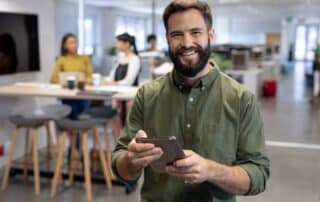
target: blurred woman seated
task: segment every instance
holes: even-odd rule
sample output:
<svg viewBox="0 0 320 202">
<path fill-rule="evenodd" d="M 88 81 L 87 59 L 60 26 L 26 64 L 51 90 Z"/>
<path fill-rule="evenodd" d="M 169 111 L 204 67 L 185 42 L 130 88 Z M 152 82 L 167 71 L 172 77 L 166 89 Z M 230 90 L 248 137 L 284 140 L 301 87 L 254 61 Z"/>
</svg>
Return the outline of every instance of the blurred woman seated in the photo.
<svg viewBox="0 0 320 202">
<path fill-rule="evenodd" d="M 140 69 L 140 59 L 139 59 L 135 41 L 135 38 L 127 33 L 116 36 L 117 41 L 116 42 L 116 48 L 119 53 L 118 57 L 115 61 L 113 65 L 112 69 L 108 77 L 104 78 L 102 82 L 103 85 L 111 85 L 134 86 L 138 86 L 138 80 Z M 120 134 L 120 130 L 124 124 L 125 120 L 126 114 L 131 107 L 132 102 L 127 102 L 113 101 L 113 108 L 117 110 L 119 114 L 116 129 L 116 134 L 118 135 Z"/>
<path fill-rule="evenodd" d="M 82 72 L 85 78 L 84 78 L 86 82 L 90 83 L 92 79 L 92 65 L 89 57 L 87 56 L 79 55 L 77 52 L 78 47 L 76 35 L 69 33 L 64 35 L 61 43 L 60 55 L 56 61 L 53 72 L 51 78 L 51 83 L 59 83 L 59 73 L 64 72 Z M 62 99 L 62 103 L 68 105 L 72 108 L 71 115 L 70 113 L 69 118 L 73 119 L 77 119 L 80 114 L 90 105 L 90 101 L 86 100 L 82 100 Z"/>
</svg>

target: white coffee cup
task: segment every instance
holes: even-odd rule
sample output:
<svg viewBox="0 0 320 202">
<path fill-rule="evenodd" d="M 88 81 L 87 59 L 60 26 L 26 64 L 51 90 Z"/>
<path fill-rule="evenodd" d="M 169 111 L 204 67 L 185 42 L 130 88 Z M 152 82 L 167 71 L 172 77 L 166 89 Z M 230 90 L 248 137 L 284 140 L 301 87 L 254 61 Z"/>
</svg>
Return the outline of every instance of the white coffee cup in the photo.
<svg viewBox="0 0 320 202">
<path fill-rule="evenodd" d="M 101 74 L 97 73 L 93 73 L 92 76 L 93 85 L 95 86 L 99 86 L 101 82 Z"/>
</svg>

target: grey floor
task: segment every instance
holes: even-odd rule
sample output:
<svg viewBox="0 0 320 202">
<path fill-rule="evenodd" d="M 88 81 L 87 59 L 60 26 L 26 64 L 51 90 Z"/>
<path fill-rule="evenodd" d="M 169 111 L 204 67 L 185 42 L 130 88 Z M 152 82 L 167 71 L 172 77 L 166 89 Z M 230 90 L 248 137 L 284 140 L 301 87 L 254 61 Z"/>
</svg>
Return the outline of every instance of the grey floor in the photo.
<svg viewBox="0 0 320 202">
<path fill-rule="evenodd" d="M 320 144 L 320 113 L 318 108 L 310 105 L 309 100 L 308 91 L 305 87 L 304 75 L 305 63 L 296 63 L 294 68 L 289 75 L 284 76 L 281 80 L 277 98 L 273 99 L 265 99 L 261 100 L 261 108 L 265 126 L 265 132 L 268 143 L 268 151 L 271 161 L 271 177 L 266 191 L 258 196 L 250 197 L 238 197 L 238 201 L 242 202 L 246 201 L 251 202 L 320 202 L 320 151 L 316 144 Z M 36 202 L 51 201 L 58 202 L 62 201 L 77 202 L 85 201 L 85 193 L 83 184 L 79 183 L 71 188 L 61 187 L 57 196 L 54 200 L 49 199 L 50 182 L 44 180 L 41 185 L 41 195 L 35 198 L 32 182 L 22 183 L 21 179 L 12 179 L 6 191 L 0 193 L 0 202 L 13 202 L 17 201 L 32 202 Z M 125 195 L 123 188 L 115 186 L 112 191 L 107 191 L 104 185 L 93 185 L 93 202 L 107 201 L 112 202 L 139 201 L 139 188 L 129 195 Z M 292 143 L 303 143 L 296 145 L 292 145 Z M 283 146 L 277 146 L 280 142 Z M 307 148 L 311 145 L 312 148 Z"/>
</svg>

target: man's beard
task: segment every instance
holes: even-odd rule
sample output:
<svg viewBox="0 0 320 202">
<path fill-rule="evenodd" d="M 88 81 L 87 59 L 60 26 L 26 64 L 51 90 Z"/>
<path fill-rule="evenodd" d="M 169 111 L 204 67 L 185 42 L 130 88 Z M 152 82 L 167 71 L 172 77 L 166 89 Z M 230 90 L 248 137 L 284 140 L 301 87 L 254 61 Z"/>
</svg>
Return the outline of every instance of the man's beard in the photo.
<svg viewBox="0 0 320 202">
<path fill-rule="evenodd" d="M 203 48 L 199 45 L 196 44 L 195 46 L 186 48 L 187 47 L 183 47 L 179 48 L 177 51 L 173 52 L 169 46 L 169 55 L 171 59 L 174 64 L 174 68 L 185 77 L 193 77 L 195 76 L 204 69 L 210 57 L 211 52 L 210 43 L 208 39 L 208 45 L 204 48 Z M 194 64 L 189 64 L 187 65 L 183 64 L 179 58 L 185 51 L 194 51 L 199 54 L 198 55 L 198 61 Z"/>
</svg>

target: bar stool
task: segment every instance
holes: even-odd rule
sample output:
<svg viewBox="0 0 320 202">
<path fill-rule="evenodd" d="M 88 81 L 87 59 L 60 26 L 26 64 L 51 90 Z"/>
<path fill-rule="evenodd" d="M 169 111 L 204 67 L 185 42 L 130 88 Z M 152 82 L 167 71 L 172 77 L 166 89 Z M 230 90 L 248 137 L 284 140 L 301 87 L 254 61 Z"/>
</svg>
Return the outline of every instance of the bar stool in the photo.
<svg viewBox="0 0 320 202">
<path fill-rule="evenodd" d="M 117 111 L 114 109 L 109 105 L 105 105 L 103 106 L 91 107 L 86 110 L 80 117 L 80 119 L 86 118 L 84 119 L 90 118 L 94 119 L 96 123 L 96 126 L 100 126 L 104 129 L 105 137 L 106 152 L 107 160 L 109 164 L 110 165 L 111 161 L 111 148 L 109 139 L 112 135 L 113 137 L 115 142 L 116 142 L 118 138 L 114 132 L 115 131 L 111 132 L 110 131 L 113 127 L 112 123 L 112 119 L 117 115 Z M 112 175 L 112 170 L 110 166 L 109 166 L 109 171 Z M 93 166 L 93 171 L 97 170 L 95 167 L 95 163 Z M 94 147 L 96 146 L 95 144 Z"/>
<path fill-rule="evenodd" d="M 47 137 L 47 152 L 49 157 L 54 157 L 54 148 L 52 144 L 50 131 L 49 126 L 49 121 L 66 116 L 70 111 L 70 107 L 63 105 L 49 105 L 41 108 L 35 111 L 32 116 L 28 117 L 21 115 L 15 114 L 9 116 L 9 120 L 15 125 L 15 128 L 12 135 L 11 146 L 8 158 L 6 165 L 5 172 L 2 183 L 2 190 L 5 190 L 7 188 L 9 179 L 10 172 L 13 156 L 15 152 L 18 133 L 20 129 L 25 129 L 26 131 L 25 149 L 24 160 L 24 165 L 23 174 L 26 179 L 26 175 L 27 177 L 29 158 L 28 160 L 29 140 L 29 136 L 30 130 L 32 135 L 32 145 L 31 147 L 32 151 L 32 155 L 34 175 L 34 181 L 35 193 L 37 196 L 40 192 L 39 169 L 38 141 L 38 136 L 37 131 L 42 127 L 46 127 Z"/>
<path fill-rule="evenodd" d="M 98 147 L 99 158 L 101 163 L 106 185 L 108 189 L 112 189 L 112 185 L 111 178 L 108 168 L 107 162 L 101 145 L 99 135 L 96 126 L 97 121 L 93 119 L 75 120 L 65 119 L 61 119 L 56 122 L 58 127 L 62 130 L 62 134 L 60 137 L 58 155 L 55 168 L 54 175 L 52 182 L 51 193 L 50 195 L 52 199 L 56 194 L 57 187 L 59 178 L 61 175 L 61 170 L 63 162 L 63 157 L 67 135 L 71 140 L 71 150 L 69 176 L 69 181 L 71 186 L 74 182 L 74 163 L 76 147 L 76 141 L 77 135 L 80 135 L 83 153 L 84 161 L 84 172 L 86 195 L 87 201 L 92 201 L 91 180 L 90 164 L 88 142 L 88 131 L 93 130 L 94 142 Z"/>
</svg>

